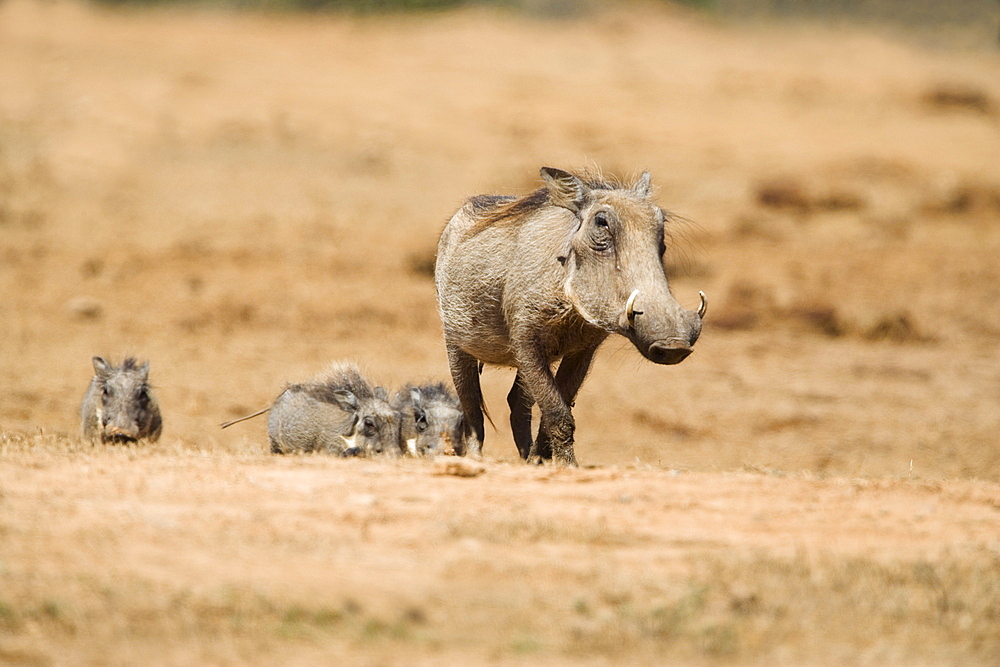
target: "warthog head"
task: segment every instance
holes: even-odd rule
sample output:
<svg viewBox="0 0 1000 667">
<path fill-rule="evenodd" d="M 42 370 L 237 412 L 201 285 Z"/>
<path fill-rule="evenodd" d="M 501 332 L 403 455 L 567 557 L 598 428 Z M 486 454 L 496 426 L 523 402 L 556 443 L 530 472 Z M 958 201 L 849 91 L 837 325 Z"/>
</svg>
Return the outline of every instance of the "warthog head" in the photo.
<svg viewBox="0 0 1000 667">
<path fill-rule="evenodd" d="M 162 422 L 158 405 L 152 395 L 148 380 L 149 362 L 140 364 L 133 358 L 128 358 L 119 366 L 114 366 L 101 357 L 94 357 L 92 361 L 95 373 L 81 408 L 84 436 L 98 438 L 104 442 L 133 442 L 142 438 L 154 440 L 159 436 Z"/>
<path fill-rule="evenodd" d="M 575 219 L 559 261 L 565 266 L 564 292 L 567 298 L 581 317 L 594 326 L 626 336 L 647 359 L 659 364 L 677 364 L 688 356 L 699 336 L 707 304 L 703 295 L 697 312 L 683 309 L 670 292 L 663 264 L 666 248 L 664 236 L 665 212 L 651 200 L 650 174 L 646 172 L 630 188 L 612 189 L 593 186 L 573 174 L 555 168 L 543 168 L 541 172 L 548 190 L 549 202 L 574 213 Z"/>
<path fill-rule="evenodd" d="M 345 443 L 344 456 L 371 456 L 383 455 L 395 457 L 401 453 L 400 442 L 400 422 L 398 414 L 390 405 L 387 390 L 377 386 L 371 396 L 360 396 L 348 389 L 338 389 L 332 393 L 332 397 L 342 410 L 353 415 L 353 426 L 349 434 L 342 436 Z"/>
<path fill-rule="evenodd" d="M 438 454 L 464 454 L 464 417 L 458 398 L 442 383 L 417 386 L 408 385 L 399 391 L 393 399 L 393 405 L 400 414 L 402 422 L 402 439 L 409 453 L 415 456 L 422 456 Z"/>
</svg>

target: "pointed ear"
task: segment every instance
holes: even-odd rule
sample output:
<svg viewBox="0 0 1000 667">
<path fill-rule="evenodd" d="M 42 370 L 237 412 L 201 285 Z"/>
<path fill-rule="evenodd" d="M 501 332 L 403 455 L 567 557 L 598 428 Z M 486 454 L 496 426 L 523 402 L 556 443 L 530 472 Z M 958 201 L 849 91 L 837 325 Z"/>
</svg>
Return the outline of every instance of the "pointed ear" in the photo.
<svg viewBox="0 0 1000 667">
<path fill-rule="evenodd" d="M 356 412 L 358 404 L 356 396 L 350 391 L 345 389 L 333 392 L 333 397 L 341 409 L 347 412 Z"/>
<path fill-rule="evenodd" d="M 375 388 L 374 393 L 377 398 L 388 402 L 389 398 L 388 391 L 383 387 L 379 386 Z"/>
<path fill-rule="evenodd" d="M 410 392 L 411 402 L 416 409 L 422 409 L 422 397 L 421 390 L 417 387 L 411 387 Z"/>
<path fill-rule="evenodd" d="M 140 366 L 138 370 L 140 374 L 144 381 L 148 380 L 149 371 L 150 365 L 149 361 L 147 360 Z"/>
<path fill-rule="evenodd" d="M 590 189 L 582 180 L 570 173 L 559 169 L 548 167 L 542 167 L 540 173 L 546 184 L 552 204 L 565 208 L 575 213 L 579 213 Z"/>
<path fill-rule="evenodd" d="M 649 198 L 651 191 L 651 176 L 649 171 L 644 171 L 637 182 L 631 187 L 631 191 L 637 196 L 644 199 Z"/>
<path fill-rule="evenodd" d="M 112 368 L 110 364 L 103 358 L 99 356 L 92 357 L 92 362 L 95 373 L 98 377 L 105 378 L 111 374 Z"/>
</svg>

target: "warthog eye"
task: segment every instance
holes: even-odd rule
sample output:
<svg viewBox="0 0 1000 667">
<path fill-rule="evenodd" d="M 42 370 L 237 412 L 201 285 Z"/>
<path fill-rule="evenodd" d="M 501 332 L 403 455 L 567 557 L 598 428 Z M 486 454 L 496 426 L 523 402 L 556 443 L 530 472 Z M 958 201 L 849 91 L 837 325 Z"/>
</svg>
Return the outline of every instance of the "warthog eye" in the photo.
<svg viewBox="0 0 1000 667">
<path fill-rule="evenodd" d="M 427 420 L 426 415 L 420 414 L 415 417 L 415 422 L 416 428 L 419 432 L 423 432 L 428 428 L 428 424 Z"/>
<path fill-rule="evenodd" d="M 376 430 L 376 425 L 374 420 L 370 417 L 365 417 L 362 424 L 362 433 L 367 436 L 375 435 Z"/>
<path fill-rule="evenodd" d="M 609 224 L 609 217 L 606 212 L 600 211 L 593 217 L 594 227 L 591 233 L 591 247 L 596 251 L 601 252 L 609 249 L 613 245 L 613 240 Z"/>
</svg>

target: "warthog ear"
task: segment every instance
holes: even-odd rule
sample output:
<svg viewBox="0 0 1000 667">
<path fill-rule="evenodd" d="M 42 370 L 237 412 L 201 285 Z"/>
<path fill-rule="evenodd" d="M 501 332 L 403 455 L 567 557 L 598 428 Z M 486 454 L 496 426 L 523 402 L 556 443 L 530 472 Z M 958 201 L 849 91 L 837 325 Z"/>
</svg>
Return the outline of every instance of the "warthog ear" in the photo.
<svg viewBox="0 0 1000 667">
<path fill-rule="evenodd" d="M 542 167 L 540 173 L 546 183 L 552 204 L 565 208 L 575 213 L 579 212 L 586 197 L 591 190 L 582 180 L 570 173 L 559 169 L 548 167 Z"/>
<path fill-rule="evenodd" d="M 111 365 L 103 358 L 99 356 L 94 356 L 92 360 L 93 367 L 97 376 L 104 378 L 110 376 L 112 369 Z"/>
<path fill-rule="evenodd" d="M 383 387 L 380 386 L 375 388 L 374 392 L 376 397 L 377 398 L 388 402 L 389 398 L 388 391 Z"/>
<path fill-rule="evenodd" d="M 411 401 L 415 409 L 422 409 L 422 397 L 421 390 L 417 387 L 412 387 L 410 390 Z"/>
<path fill-rule="evenodd" d="M 356 396 L 350 391 L 345 389 L 343 390 L 338 390 L 333 392 L 333 397 L 341 409 L 347 412 L 356 412 L 358 403 Z"/>
<path fill-rule="evenodd" d="M 651 190 L 651 177 L 650 172 L 646 171 L 640 176 L 638 181 L 631 187 L 631 191 L 639 197 L 644 199 L 649 197 Z"/>
</svg>

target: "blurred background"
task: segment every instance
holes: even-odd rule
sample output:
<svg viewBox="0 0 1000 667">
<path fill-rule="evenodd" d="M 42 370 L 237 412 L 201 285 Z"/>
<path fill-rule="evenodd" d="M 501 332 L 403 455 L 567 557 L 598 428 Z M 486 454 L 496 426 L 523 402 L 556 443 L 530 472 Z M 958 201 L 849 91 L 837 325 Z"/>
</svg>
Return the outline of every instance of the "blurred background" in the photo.
<svg viewBox="0 0 1000 667">
<path fill-rule="evenodd" d="M 165 417 L 164 446 L 262 453 L 268 449 L 263 419 L 220 431 L 218 423 L 268 405 L 287 382 L 308 378 L 334 359 L 354 357 L 383 385 L 448 377 L 431 277 L 438 233 L 466 197 L 479 193 L 524 194 L 540 185 L 539 166 L 598 170 L 628 178 L 650 169 L 660 203 L 675 214 L 667 265 L 675 294 L 690 309 L 706 291 L 710 314 L 695 353 L 679 367 L 654 367 L 623 341 L 608 341 L 577 401 L 578 459 L 585 465 L 647 464 L 687 470 L 807 471 L 819 475 L 1000 478 L 1000 3 L 990 0 L 948 2 L 720 0 L 702 2 L 286 0 L 215 2 L 98 2 L 5 0 L 0 12 L 0 430 L 26 438 L 77 432 L 76 410 L 91 374 L 91 355 L 148 357 Z M 514 374 L 488 368 L 482 379 L 498 430 L 487 434 L 486 457 L 514 460 L 504 398 Z"/>
</svg>

